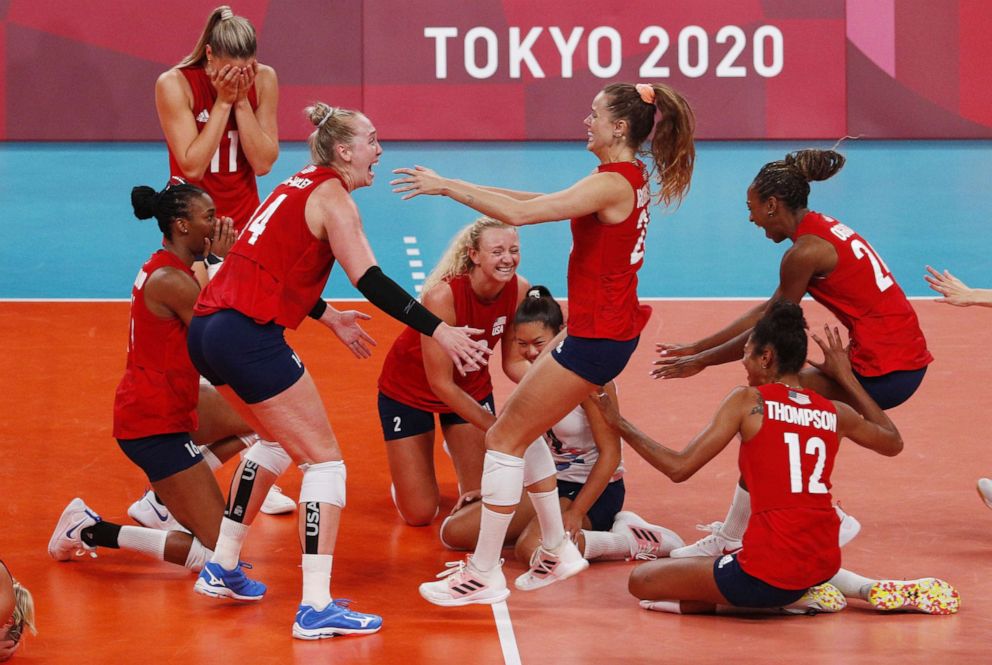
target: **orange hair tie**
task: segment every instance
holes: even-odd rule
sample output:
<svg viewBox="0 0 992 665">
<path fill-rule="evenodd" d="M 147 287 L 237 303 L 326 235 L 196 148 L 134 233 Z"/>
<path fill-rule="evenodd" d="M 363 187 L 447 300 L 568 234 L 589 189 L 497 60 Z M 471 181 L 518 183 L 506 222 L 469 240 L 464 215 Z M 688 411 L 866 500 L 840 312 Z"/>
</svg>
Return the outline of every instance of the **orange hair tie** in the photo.
<svg viewBox="0 0 992 665">
<path fill-rule="evenodd" d="M 652 85 L 643 83 L 637 83 L 635 88 L 643 102 L 653 105 L 655 104 L 655 91 Z"/>
</svg>

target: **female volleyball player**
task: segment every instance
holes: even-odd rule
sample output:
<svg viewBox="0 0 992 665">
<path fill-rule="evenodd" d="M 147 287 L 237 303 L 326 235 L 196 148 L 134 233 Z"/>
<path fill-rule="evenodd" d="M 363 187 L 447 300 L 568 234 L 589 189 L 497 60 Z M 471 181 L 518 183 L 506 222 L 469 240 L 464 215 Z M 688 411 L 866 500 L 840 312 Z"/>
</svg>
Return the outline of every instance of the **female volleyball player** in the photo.
<svg viewBox="0 0 992 665">
<path fill-rule="evenodd" d="M 525 454 L 525 485 L 529 496 L 541 501 L 545 492 L 559 500 L 565 531 L 576 536 L 577 546 L 586 560 L 609 560 L 659 557 L 684 544 L 674 532 L 648 523 L 633 512 L 622 511 L 625 489 L 619 435 L 605 424 L 598 408 L 590 396 L 546 432 L 544 436 L 530 446 Z M 514 338 L 518 354 L 532 364 L 564 327 L 563 311 L 545 286 L 534 286 L 529 289 L 514 316 Z M 478 537 L 482 506 L 476 502 L 458 506 L 442 523 L 440 533 L 441 541 L 451 549 L 471 549 Z M 529 563 L 539 545 L 540 530 L 532 500 L 521 501 L 506 532 L 505 544 L 514 544 L 518 561 Z M 616 395 L 612 381 L 603 388 L 607 392 Z"/>
<path fill-rule="evenodd" d="M 637 272 L 643 262 L 651 196 L 649 169 L 637 158 L 649 137 L 662 202 L 669 204 L 682 199 L 689 187 L 694 159 L 694 116 L 688 104 L 677 92 L 663 84 L 611 84 L 596 95 L 586 121 L 587 148 L 600 161 L 596 171 L 565 190 L 549 194 L 535 194 L 481 186 L 444 177 L 423 167 L 396 169 L 395 190 L 406 199 L 420 195 L 444 195 L 487 215 L 516 226 L 571 218 L 573 244 L 568 267 L 569 319 L 568 333 L 552 353 L 539 359 L 514 392 L 486 436 L 487 451 L 482 486 L 483 506 L 478 546 L 468 560 L 442 574 L 447 578 L 420 586 L 422 596 L 439 606 L 499 602 L 509 595 L 499 561 L 505 533 L 520 498 L 525 471 L 524 452 L 535 439 L 580 404 L 592 391 L 614 379 L 626 365 L 650 316 L 650 308 L 639 304 L 636 291 Z M 535 559 L 538 565 L 516 580 L 521 588 L 531 588 L 536 578 L 553 581 L 576 574 L 588 565 L 563 529 L 557 498 L 552 496 L 545 504 L 535 506 L 542 529 L 542 544 Z"/>
<path fill-rule="evenodd" d="M 678 613 L 713 612 L 717 604 L 748 608 L 785 608 L 797 611 L 838 611 L 846 605 L 842 592 L 829 582 L 840 573 L 839 519 L 831 503 L 831 474 L 842 437 L 880 454 L 894 457 L 904 445 L 897 428 L 856 379 L 838 331 L 825 326 L 825 341 L 812 335 L 825 354 L 823 362 L 809 362 L 847 394 L 855 407 L 828 399 L 801 384 L 799 375 L 807 356 L 806 323 L 799 305 L 786 301 L 775 301 L 753 327 L 742 355 L 749 386 L 736 388 L 726 397 L 708 426 L 679 452 L 660 445 L 617 414 L 614 400 L 601 397 L 604 415 L 636 452 L 677 483 L 686 480 L 722 451 L 735 437 L 740 437 L 739 469 L 752 494 L 754 507 L 739 552 L 715 557 L 666 558 L 645 564 L 632 571 L 628 587 L 646 609 Z M 941 614 L 957 611 L 958 595 L 948 583 L 932 579 L 872 588 L 873 604 L 882 609 L 912 609 Z M 837 578 L 846 587 L 853 581 L 851 573 Z"/>
<path fill-rule="evenodd" d="M 340 448 L 311 375 L 284 339 L 284 328 L 296 328 L 307 315 L 324 322 L 331 311 L 320 297 L 334 262 L 339 261 L 351 281 L 372 304 L 438 342 L 461 373 L 481 368 L 489 351 L 468 336 L 483 331 L 449 326 L 417 302 L 378 268 L 351 192 L 370 185 L 382 150 L 373 123 L 361 113 L 317 103 L 305 111 L 315 128 L 309 139 L 312 163 L 279 185 L 253 215 L 217 274 L 200 295 L 189 330 L 189 354 L 202 375 L 225 392 L 277 445 L 252 448 L 235 478 L 213 557 L 204 567 L 194 588 L 207 595 L 259 600 L 265 592 L 264 585 L 248 579 L 239 567 L 239 555 L 249 522 L 267 488 L 293 461 L 304 469 L 300 498 L 299 534 L 302 547 L 303 597 L 292 628 L 295 638 L 314 639 L 340 634 L 376 632 L 382 624 L 379 616 L 354 612 L 330 598 L 330 574 L 340 515 L 345 503 L 345 468 Z M 356 336 L 350 345 L 357 350 L 367 341 Z"/>
<path fill-rule="evenodd" d="M 242 229 L 259 203 L 256 176 L 268 173 L 278 157 L 277 109 L 278 87 L 275 70 L 256 61 L 257 42 L 254 27 L 247 19 L 234 15 L 229 6 L 220 6 L 212 12 L 193 51 L 178 64 L 161 75 L 156 83 L 155 98 L 159 120 L 169 148 L 170 170 L 172 178 L 197 184 L 211 195 L 220 215 L 231 217 L 238 232 Z"/>
<path fill-rule="evenodd" d="M 434 468 L 434 413 L 439 414 L 442 433 L 454 465 L 461 493 L 480 489 L 485 446 L 484 433 L 495 420 L 492 382 L 488 367 L 462 375 L 456 372 L 450 359 L 435 341 L 408 327 L 400 334 L 387 354 L 379 380 L 378 408 L 390 467 L 394 503 L 405 522 L 419 527 L 431 523 L 439 509 L 440 494 Z M 513 380 L 519 382 L 528 364 L 513 352 L 512 317 L 529 284 L 516 271 L 521 257 L 517 229 L 484 216 L 460 231 L 424 283 L 422 299 L 424 306 L 450 325 L 482 329 L 482 339 L 491 350 L 500 341 L 503 371 Z"/>
<path fill-rule="evenodd" d="M 779 285 L 770 299 L 757 306 L 720 331 L 692 344 L 657 344 L 661 356 L 652 375 L 666 379 L 692 376 L 709 366 L 738 360 L 752 327 L 773 302 L 784 299 L 798 304 L 806 292 L 836 315 L 851 334 L 850 356 L 855 376 L 874 401 L 885 410 L 905 402 L 917 390 L 932 359 L 913 308 L 885 264 L 869 243 L 845 224 L 807 208 L 811 182 L 829 179 L 845 165 L 844 156 L 832 150 L 800 150 L 763 166 L 747 190 L 747 205 L 751 220 L 776 244 L 788 239 L 793 243 L 781 259 Z M 674 551 L 671 556 L 710 556 L 739 547 L 750 510 L 747 488 L 738 485 L 726 519 L 704 528 L 712 533 L 691 546 Z M 854 403 L 848 394 L 833 380 L 814 367 L 800 372 L 801 384 L 826 397 Z M 845 536 L 853 537 L 859 526 Z"/>
<path fill-rule="evenodd" d="M 156 218 L 162 237 L 163 248 L 152 254 L 139 271 L 132 289 L 127 366 L 115 395 L 113 431 L 123 452 L 145 472 L 154 492 L 178 523 L 172 522 L 176 531 L 117 525 L 104 521 L 78 497 L 64 509 L 49 544 L 49 554 L 58 560 L 69 560 L 75 551 L 92 550 L 95 546 L 132 549 L 199 572 L 215 544 L 225 504 L 207 461 L 189 433 L 198 429 L 217 438 L 221 448 L 244 447 L 235 434 L 251 434 L 239 417 L 230 431 L 230 409 L 205 407 L 198 412 L 198 393 L 214 389 L 199 387 L 199 376 L 191 364 L 186 347 L 187 327 L 200 289 L 190 268 L 198 256 L 211 252 L 222 258 L 235 241 L 231 219 L 217 217 L 212 198 L 200 188 L 182 183 L 157 192 L 149 187 L 135 187 L 132 192 L 133 213 L 140 219 Z"/>
</svg>

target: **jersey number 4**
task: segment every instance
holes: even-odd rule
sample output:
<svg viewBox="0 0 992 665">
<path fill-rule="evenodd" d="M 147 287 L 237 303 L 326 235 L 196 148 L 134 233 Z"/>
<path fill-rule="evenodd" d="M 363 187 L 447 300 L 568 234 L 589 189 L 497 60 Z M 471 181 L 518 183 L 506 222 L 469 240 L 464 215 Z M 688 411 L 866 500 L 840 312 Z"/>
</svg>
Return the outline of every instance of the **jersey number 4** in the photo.
<svg viewBox="0 0 992 665">
<path fill-rule="evenodd" d="M 803 493 L 804 489 L 810 494 L 826 494 L 828 490 L 821 480 L 826 460 L 826 444 L 820 437 L 813 437 L 806 441 L 805 455 L 816 455 L 815 466 L 809 478 L 806 488 L 804 488 L 801 459 L 801 444 L 799 435 L 795 433 L 785 433 L 784 438 L 788 448 L 791 492 L 796 494 Z"/>
<path fill-rule="evenodd" d="M 251 234 L 247 242 L 251 245 L 255 245 L 259 237 L 264 231 L 269 221 L 283 201 L 287 198 L 288 194 L 282 194 L 277 197 L 268 205 L 264 209 L 260 207 L 253 215 L 243 232 Z"/>
</svg>

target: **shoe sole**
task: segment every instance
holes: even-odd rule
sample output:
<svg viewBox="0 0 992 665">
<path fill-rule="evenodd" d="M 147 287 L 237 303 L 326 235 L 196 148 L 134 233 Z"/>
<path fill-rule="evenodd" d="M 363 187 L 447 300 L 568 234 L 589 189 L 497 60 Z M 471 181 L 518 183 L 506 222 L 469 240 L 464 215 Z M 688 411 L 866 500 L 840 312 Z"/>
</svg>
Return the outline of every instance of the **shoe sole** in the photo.
<svg viewBox="0 0 992 665">
<path fill-rule="evenodd" d="M 235 600 L 247 602 L 253 602 L 261 600 L 264 596 L 264 593 L 258 596 L 243 596 L 226 587 L 213 587 L 203 583 L 198 579 L 194 586 L 194 591 L 202 595 L 215 598 L 229 598 Z"/>
<path fill-rule="evenodd" d="M 935 615 L 946 615 L 956 613 L 960 606 L 960 599 L 957 591 L 947 582 L 934 578 L 926 578 L 909 582 L 899 582 L 889 581 L 876 583 L 870 590 L 868 600 L 871 605 L 880 611 L 914 611 Z"/>
<path fill-rule="evenodd" d="M 436 598 L 424 592 L 423 589 L 418 589 L 421 596 L 427 601 L 435 605 L 445 607 L 452 607 L 476 604 L 481 604 L 490 605 L 505 601 L 510 596 L 510 590 L 506 589 L 494 596 L 490 597 L 486 597 L 472 596 L 460 598 Z"/>
<path fill-rule="evenodd" d="M 374 634 L 380 630 L 382 626 L 371 629 L 324 628 L 320 629 L 305 629 L 294 623 L 292 631 L 293 638 L 307 640 L 315 640 L 331 638 L 337 636 Z"/>
<path fill-rule="evenodd" d="M 515 580 L 515 587 L 522 591 L 533 591 L 570 578 L 589 568 L 589 561 L 583 558 L 576 562 L 570 566 L 566 564 L 559 564 L 554 571 L 544 578 L 538 580 L 533 584 L 527 586 L 525 581 L 522 586 L 521 578 L 528 575 L 528 572 Z"/>
</svg>

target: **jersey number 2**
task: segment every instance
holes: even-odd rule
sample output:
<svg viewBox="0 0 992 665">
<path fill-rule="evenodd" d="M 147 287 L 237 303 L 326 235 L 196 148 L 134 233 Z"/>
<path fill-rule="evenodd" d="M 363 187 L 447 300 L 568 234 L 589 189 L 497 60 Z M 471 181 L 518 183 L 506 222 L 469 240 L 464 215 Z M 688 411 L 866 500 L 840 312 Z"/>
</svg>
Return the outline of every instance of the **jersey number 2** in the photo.
<svg viewBox="0 0 992 665">
<path fill-rule="evenodd" d="M 828 490 L 821 480 L 826 460 L 826 444 L 820 437 L 812 437 L 806 442 L 805 451 L 806 455 L 816 455 L 816 462 L 813 470 L 808 480 L 808 494 L 826 494 Z M 784 438 L 788 448 L 791 492 L 796 494 L 803 493 L 804 487 L 802 472 L 800 445 L 800 439 L 798 433 L 785 433 Z"/>
</svg>

